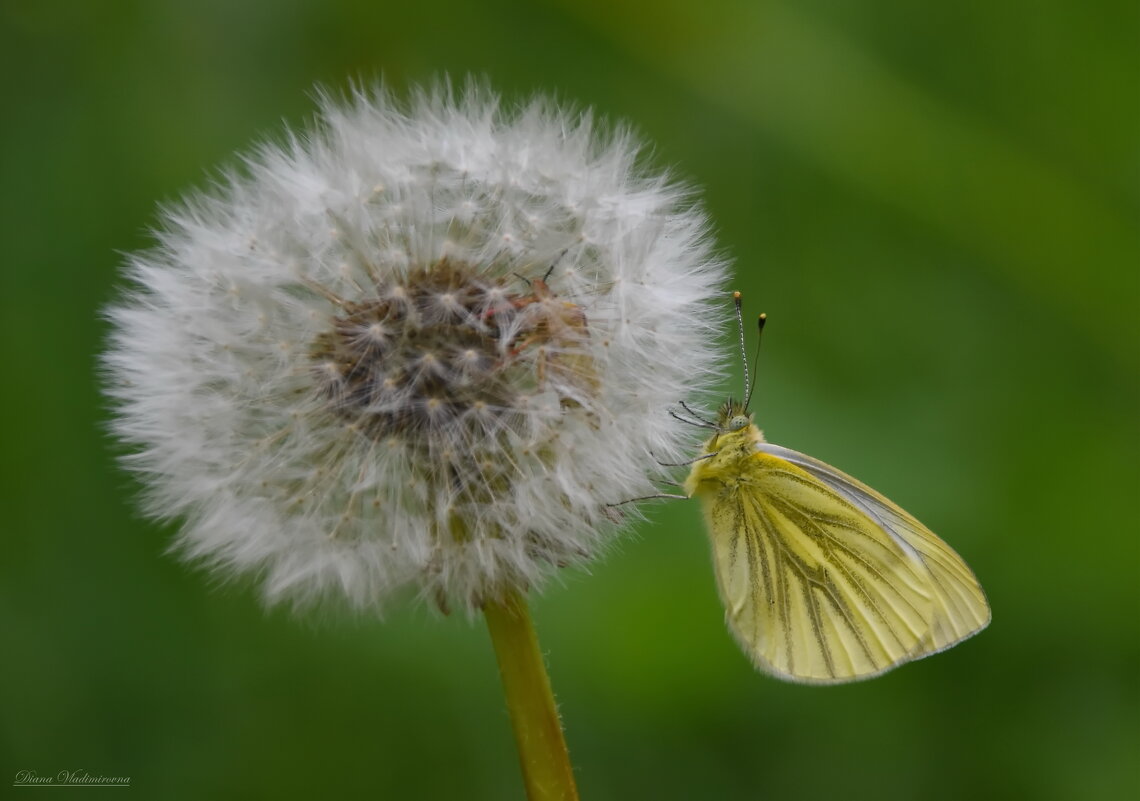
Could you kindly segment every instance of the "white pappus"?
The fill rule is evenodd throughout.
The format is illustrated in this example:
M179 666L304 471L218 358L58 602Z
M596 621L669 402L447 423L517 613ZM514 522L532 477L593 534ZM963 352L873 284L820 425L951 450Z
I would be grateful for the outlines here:
M459 92L442 83L400 104L384 89L359 89L345 100L322 96L317 122L306 131L263 146L210 189L165 212L155 248L129 258L130 289L107 312L113 328L103 364L115 408L114 433L129 447L125 462L144 482L148 515L182 521L176 547L185 556L229 574L258 574L267 600L304 604L337 596L357 608L372 608L401 587L472 608L506 588L532 588L559 567L589 560L616 532L605 505L651 492L663 468L692 445L687 430L664 411L671 402L701 389L720 372L720 315L710 307L726 271L685 188L637 166L638 146L623 128L603 134L589 113L572 112L540 98L507 110L492 92L474 84Z

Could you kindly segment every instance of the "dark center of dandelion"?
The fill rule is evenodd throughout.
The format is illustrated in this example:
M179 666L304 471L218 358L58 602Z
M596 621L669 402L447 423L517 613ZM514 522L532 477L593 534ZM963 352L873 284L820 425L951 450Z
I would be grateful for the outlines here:
M318 337L311 350L317 381L333 412L359 426L368 435L378 438L397 432L407 435L461 427L476 433L497 429L496 422L512 411L515 397L535 387L538 381L515 363L513 346L520 335L522 304L507 288L521 281L512 275L502 279L477 276L472 268L446 261L413 271L400 283L377 287L373 297L341 302L341 313L334 317L332 328Z

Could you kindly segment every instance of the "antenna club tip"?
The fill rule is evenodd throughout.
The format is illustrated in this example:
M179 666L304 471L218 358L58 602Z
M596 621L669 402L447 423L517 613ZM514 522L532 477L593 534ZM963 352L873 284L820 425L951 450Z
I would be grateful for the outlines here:
M742 293L739 291L734 291L732 295L734 300L739 302L742 298Z
M758 317L759 321L764 321L768 318L767 317L766 313L760 313Z

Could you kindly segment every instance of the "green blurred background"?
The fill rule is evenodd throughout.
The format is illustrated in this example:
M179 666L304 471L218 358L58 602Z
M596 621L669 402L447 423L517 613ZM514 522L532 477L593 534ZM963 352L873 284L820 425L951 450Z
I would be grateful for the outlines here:
M1140 18L1135 2L760 2L528 3L170 0L159 2L2 1L0 7L2 318L0 632L0 788L20 770L131 775L134 798L520 798L523 792L486 630L421 608L394 608L383 622L265 615L251 587L225 587L163 553L172 532L137 519L132 480L113 465L93 364L106 332L98 311L114 295L122 252L147 246L157 204L208 182L211 167L312 113L311 88L382 75L397 90L446 72L480 74L510 96L549 91L629 121L654 145L653 160L699 186L752 308L770 314L757 407L769 438L843 467L916 512L969 560L991 596L994 624L969 643L871 682L835 688L796 687L755 674L725 632L697 508L672 505L586 574L573 574L534 602L584 799L1116 799L1140 794L1140 565L1138 379L1140 132L1137 85ZM12 798L78 790L10 790Z

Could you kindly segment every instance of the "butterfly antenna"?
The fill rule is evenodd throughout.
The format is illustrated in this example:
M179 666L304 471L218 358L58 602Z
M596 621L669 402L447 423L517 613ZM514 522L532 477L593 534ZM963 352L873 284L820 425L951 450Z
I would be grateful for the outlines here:
M750 395L749 371L745 343L745 338L742 313L742 293L739 291L734 291L733 296L738 327L740 349L744 374L744 386L746 395ZM747 409L747 400L744 405Z
M766 322L766 314L761 313L758 318L758 338L753 361L752 382L748 389L748 392L745 401L745 410L749 408L750 401L755 387L756 379L758 375L758 360L760 349L760 343L762 336L762 332Z

